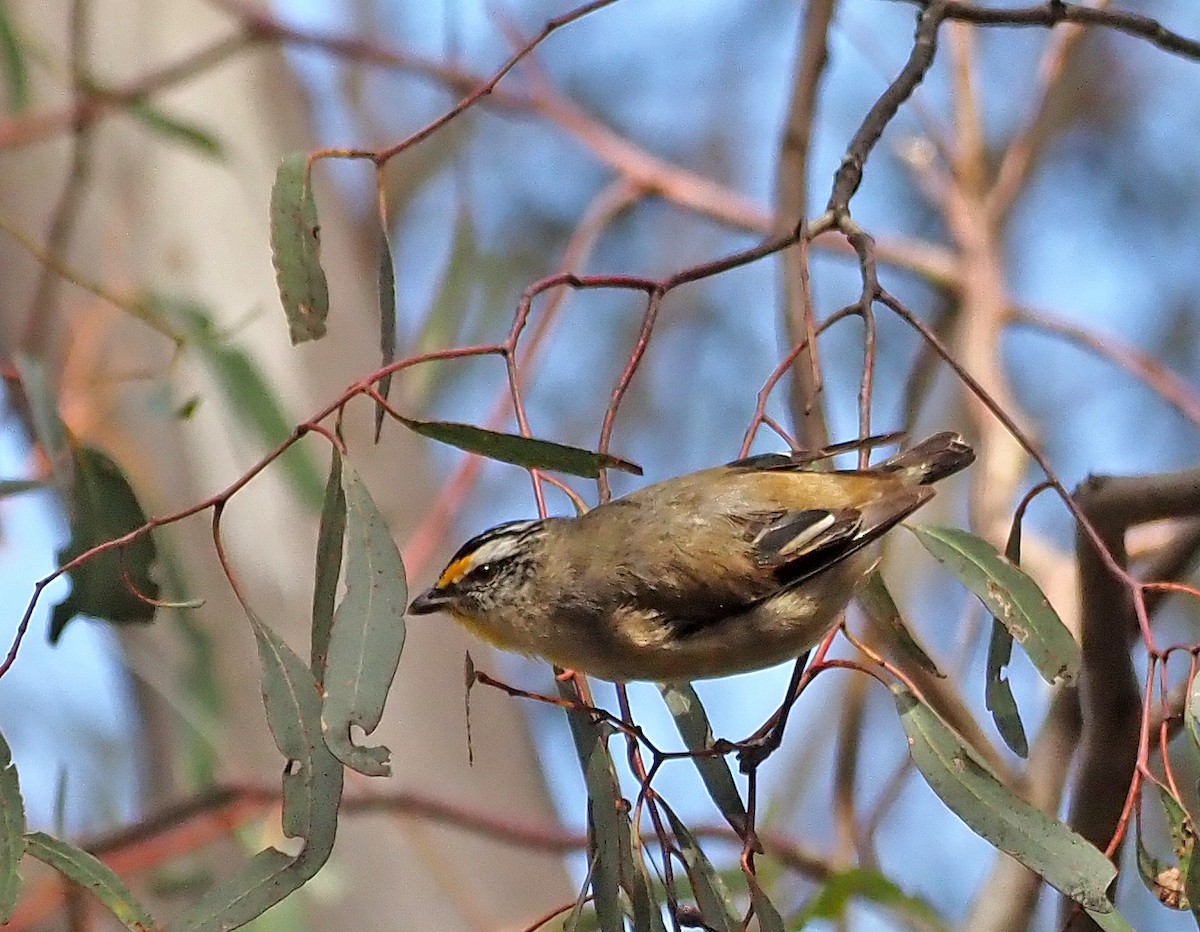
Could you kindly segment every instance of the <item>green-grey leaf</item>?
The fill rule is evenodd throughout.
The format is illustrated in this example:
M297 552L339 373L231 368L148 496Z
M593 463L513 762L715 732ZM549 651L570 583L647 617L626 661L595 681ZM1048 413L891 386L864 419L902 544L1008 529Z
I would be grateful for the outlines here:
M170 114L148 101L143 100L130 103L126 107L126 111L140 123L154 133L168 140L179 143L207 157L223 161L226 156L224 144L214 135L207 130Z
M426 353L452 345L463 329L462 325L475 300L481 260L470 210L460 206L457 212L450 253L433 300L414 342L414 353ZM410 377L413 404L422 404L443 382L450 370L444 366L419 366Z
M905 621L886 586L880 572L874 569L856 593L859 602L875 622L891 634L890 643L905 657L934 677L941 679L946 678L931 657L917 641Z
M329 307L329 296L326 276L320 263L319 220L310 182L308 156L299 152L287 155L278 166L271 194L270 218L272 255L282 305L289 324L289 332L293 344L324 337Z
M785 928L782 917L759 882L755 881L751 885L750 894L760 932L784 932Z
M1052 684L1073 682L1080 670L1081 654L1079 646L1033 579L987 542L961 529L923 525L910 528L927 550L955 574L989 609L1021 645L1043 677Z
M263 677L263 691L268 723L277 746L290 763L284 772L282 825L285 836L305 839L304 849L294 858L272 847L262 850L231 877L217 885L179 919L175 927L193 932L223 932L247 923L303 885L326 863L334 843L344 770L325 745L320 729L320 698L310 670L276 633L251 613L247 612L256 639Z
M619 817L623 825L619 838L623 881L632 910L634 929L649 932L666 932L662 920L661 909L651 884L640 842L635 846L634 841L639 832L628 815L621 813Z
M46 488L46 484L39 480L0 480L0 498L4 498L27 493L33 491L37 491Z
M949 928L934 909L921 898L907 894L885 875L871 868L851 867L830 874L824 881L820 889L789 923L789 928L795 932L807 926L813 919L846 920L848 907L855 898L865 899L908 917L922 928L944 930Z
M0 4L0 60L5 74L8 91L7 98L9 112L15 114L21 113L27 109L31 100L29 76L24 48L10 18L8 4Z
M405 640L404 615L408 601L404 565L387 525L354 469L345 463L342 480L347 509L345 596L335 612L325 677L322 725L328 746L343 763L366 775L388 776L390 751L384 746L368 747L353 744L350 726L358 726L368 735L379 725Z
M597 478L602 467L616 469L641 476L642 470L639 466L613 456L551 442L487 430L471 425L452 422L424 421L402 417L402 423L416 433L447 444L494 460L528 468L551 470L587 478Z
M1105 932L1134 932L1133 928L1115 908L1111 903L1107 903L1107 911L1084 908L1087 915Z
M115 873L91 854L42 832L31 832L26 837L26 851L96 897L123 926L133 932L144 932L158 928L155 922L146 909L140 905Z
M584 776L588 794L587 813L589 845L593 862L592 881L593 900L601 932L624 932L624 923L619 896L621 874L621 834L627 831L628 819L623 819L616 808L619 791L612 762L603 739L598 739L584 763Z
M715 932L735 932L741 928L741 919L734 897L703 851L695 837L668 805L659 802L667 816L683 857L689 880L699 909L707 927Z
M380 315L380 333L381 367L387 366L395 360L396 334L395 269L386 224L386 217L380 216L380 224L378 232L378 300ZM383 404L377 404L375 416L375 442L379 443L385 411ZM378 381L378 391L384 399L388 399L393 375L389 374Z
M35 438L48 460L55 483L61 494L68 496L74 484L74 459L66 431L58 412L57 400L44 364L40 358L18 353L14 361L29 408Z
M967 744L949 725L905 688L896 684L892 689L914 763L939 798L976 833L1035 872L1067 896L1085 907L1103 912L1112 908L1106 892L1117 872L1113 864L1093 845L1064 825L1010 792Z
M1009 683L1003 672L1011 656L1013 640L1011 635L998 618L993 617L993 622L988 652L985 691L985 703L1001 736L1009 748L1020 757L1026 758L1028 754L1028 744L1016 702Z
M147 623L154 619L156 607L130 591L130 585L149 600L156 600L160 586L152 574L157 555L152 535L148 531L122 548L112 548L94 556L69 572L71 590L68 596L52 610L49 634L50 642L56 642L68 622L79 613L116 624ZM117 465L104 453L88 447L80 447L75 450L74 470L75 484L70 497L70 542L56 555L61 566L93 547L124 535L146 524L147 519L129 483Z
M142 304L175 325L185 334L188 347L196 352L227 403L230 412L266 450L275 447L292 433L291 419L285 412L278 394L272 387L253 356L233 343L214 326L211 310L196 301L154 293L143 295ZM279 464L300 499L315 510L321 501L323 482L316 460L310 450L299 444L295 444L280 457Z
M18 867L25 850L26 819L17 772L11 758L11 752L4 738L0 735L0 923L7 923L15 906L21 883Z
M1200 748L1200 676L1196 676L1192 681L1189 687L1185 705L1185 714L1189 732L1198 751Z
M660 684L659 689L688 751L697 752L711 751L714 738L709 719L698 695L690 684ZM731 770L726 758L696 754L692 760L710 796L725 819L738 834L743 833L747 825L747 814Z
M320 518L316 551L310 654L310 667L318 687L323 687L334 613L337 587L341 569L346 522L346 499L342 484L342 458L339 450L332 446L330 471Z

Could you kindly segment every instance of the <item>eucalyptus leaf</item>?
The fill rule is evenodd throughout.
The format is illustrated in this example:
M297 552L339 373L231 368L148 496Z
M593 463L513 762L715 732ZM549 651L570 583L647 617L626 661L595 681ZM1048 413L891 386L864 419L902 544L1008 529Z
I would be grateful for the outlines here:
M39 860L97 898L122 925L133 932L146 932L159 928L150 914L135 898L116 874L91 854L43 832L31 832L26 837L26 850L29 855Z
M1009 683L1002 673L1011 656L1013 637L998 618L994 617L989 644L985 689L985 705L991 713L996 727L1006 744L1014 753L1023 758L1028 757L1028 743L1017 705Z
M146 100L139 100L126 105L126 112L149 130L167 140L179 143L202 155L223 162L226 157L225 146L215 135L191 122L175 116Z
M401 418L403 424L414 432L446 444L502 462L524 467L556 471L586 478L598 478L601 469L610 468L638 475L642 475L642 469L637 465L613 456L547 441L487 430L469 424Z
M320 730L320 698L311 671L277 634L251 612L247 612L258 646L268 724L276 744L289 763L283 774L282 830L287 837L304 839L304 848L294 858L272 847L262 850L188 909L173 927L190 932L224 932L249 922L299 888L325 864L333 847L343 783L343 768L326 746Z
M909 527L924 547L982 601L1022 647L1041 674L1050 685L1072 683L1079 673L1081 658L1080 648L1034 580L986 541L961 529L921 525Z
M686 746L694 754L692 761L714 803L735 832L743 834L748 827L748 817L734 778L726 758L697 753L711 751L714 740L710 722L698 695L690 684L660 684L659 689Z
M21 884L21 878L18 871L19 863L25 851L26 818L17 771L11 757L11 752L4 738L0 735L0 923L7 923L15 907Z
M41 447L49 463L55 484L64 497L69 494L74 485L74 458L65 427L59 415L57 398L54 392L44 363L40 358L18 353L14 360L33 428L34 438Z
M699 909L707 928L719 932L737 932L741 926L741 919L734 897L703 851L694 835L668 805L661 803L683 857L689 880Z
M325 336L329 304L327 279L320 263L319 221L309 175L310 168L307 153L298 152L287 155L278 166L271 194L270 215L270 235L273 260L281 302L289 325L289 332L293 345Z
M933 677L944 679L945 675L940 671L935 662L917 641L888 590L880 572L874 569L856 592L859 602L871 618L888 637L888 644L896 649L900 655L910 660Z
M347 513L345 595L335 612L324 681L324 700L321 719L327 745L342 762L361 773L374 776L390 776L389 751L385 746L367 747L352 743L350 726L357 726L369 735L379 725L405 640L405 614L408 593L402 560L388 528L364 484L350 465L344 464L342 478Z
M272 386L254 357L233 342L214 325L212 311L198 302L156 293L143 295L143 305L178 326L185 336L189 350L194 351L226 401L229 412L265 450L278 445L293 432L292 419L285 411L281 396ZM279 459L279 465L299 498L315 510L321 501L322 480L317 463L310 450L299 444L293 444Z
M584 777L588 794L587 809L588 838L593 867L591 882L594 907L601 932L624 932L625 927L620 902L620 881L622 874L622 834L627 832L628 819L618 814L617 803L620 796L614 768L603 738L598 739L584 761Z
M954 813L976 833L1044 878L1047 882L1084 907L1101 913L1113 911L1106 893L1116 874L1116 868L1099 850L1069 828L1038 810L1005 787L973 750L948 724L904 687L895 684L892 689L913 760L931 788Z
M9 4L0 4L0 64L5 76L7 87L7 105L9 113L18 114L28 109L31 99L29 73L26 57L26 52L11 20Z
M385 212L381 208L379 218L379 228L377 232L378 298L380 317L380 333L381 367L385 367L394 361L396 348L396 316L395 267L388 235ZM375 417L375 442L379 443L385 411L383 405L377 403ZM388 399L393 375L389 374L378 381L378 391L384 399Z
M346 498L342 483L342 458L339 450L334 446L331 451L331 465L320 518L316 551L310 654L310 667L319 688L323 686L333 621L338 581L340 577L346 522Z
M70 571L71 592L52 610L49 633L50 642L55 643L70 620L80 613L115 624L147 623L153 620L157 607L146 600L157 600L160 586L153 576L157 553L151 532L145 532L121 548L110 548L91 557ZM122 470L105 454L90 447L78 447L74 452L74 482L69 501L71 539L57 555L60 565L103 543L123 536L147 524L147 518Z
M861 867L851 867L833 872L825 878L819 890L789 922L789 928L794 932L807 927L813 919L822 919L846 922L849 918L849 906L856 899L867 900L905 917L921 928L948 931L949 927L926 901L906 893L894 882L876 869Z

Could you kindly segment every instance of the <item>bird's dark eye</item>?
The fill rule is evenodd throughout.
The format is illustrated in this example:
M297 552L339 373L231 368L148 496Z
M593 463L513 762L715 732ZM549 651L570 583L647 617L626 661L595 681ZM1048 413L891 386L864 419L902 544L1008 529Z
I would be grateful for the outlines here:
M476 580L486 580L491 578L496 574L497 566L495 563L488 562L479 565L471 574Z

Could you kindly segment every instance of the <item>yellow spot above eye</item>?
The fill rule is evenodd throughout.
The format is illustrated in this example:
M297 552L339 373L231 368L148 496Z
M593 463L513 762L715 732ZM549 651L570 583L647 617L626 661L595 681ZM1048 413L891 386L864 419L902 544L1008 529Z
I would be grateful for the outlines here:
M454 584L464 576L469 568L471 563L471 555L467 555L456 560L446 567L437 582L436 588L444 588Z

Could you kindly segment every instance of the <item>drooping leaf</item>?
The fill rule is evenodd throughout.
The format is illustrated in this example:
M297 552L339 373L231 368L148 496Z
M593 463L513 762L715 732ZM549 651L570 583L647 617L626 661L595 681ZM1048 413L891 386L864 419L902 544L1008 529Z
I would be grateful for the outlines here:
M26 836L26 852L41 861L96 897L121 924L132 932L146 932L159 928L146 909L138 902L115 873L91 854L45 833L33 831Z
M18 867L25 850L26 819L17 772L11 758L11 752L4 738L0 735L0 923L7 923L15 906L21 883Z
M341 569L346 522L346 499L342 484L342 458L339 450L333 446L331 453L331 465L320 518L316 551L311 637L310 666L319 689L323 687L334 613L337 587Z
M146 532L121 548L111 548L87 560L69 572L72 592L52 611L49 635L52 644L57 641L67 623L79 613L115 624L146 623L153 619L156 608L130 590L130 585L149 600L157 599L160 587L152 574L157 555L151 533ZM75 483L69 500L71 540L56 556L63 565L95 546L122 536L146 524L147 519L128 481L117 465L105 453L82 446L75 449L74 468Z
M1197 750L1200 750L1200 676L1196 676L1190 684L1185 704L1185 715L1189 732Z
M605 743L601 737L586 757L584 775L588 794L587 815L589 850L593 865L591 881L593 902L601 932L624 932L625 927L619 897L622 871L621 834L627 830L628 820L622 818L617 809L620 796L615 774Z
M813 919L824 919L844 922L848 917L848 907L854 899L864 899L907 917L920 928L946 930L950 929L933 908L921 898L907 894L885 875L872 868L850 867L830 874L824 881L820 889L789 922L789 928L795 932L806 927Z
M760 932L784 932L785 926L781 915L769 897L766 891L756 879L750 882L750 896Z
M748 817L731 770L725 757L701 755L712 749L714 737L706 711L691 684L660 684L659 689L688 750L695 753L692 760L710 796L723 816L736 833L744 833L748 824Z
M8 4L0 4L0 66L3 70L7 87L7 108L10 113L19 114L27 109L31 101L29 74L25 51L11 20Z
M667 816L683 857L691 887L706 928L719 932L736 932L742 925L736 901L731 892L704 852L693 834L668 805L660 803Z
M1074 682L1080 668L1081 654L1079 646L1033 579L987 542L961 529L923 525L910 527L924 547L982 601L1022 647L1044 679L1051 684Z
M606 732L583 711L571 710L566 715L588 794L587 810L589 881L598 923L602 932L625 932L619 897L621 870L621 834L624 829L617 807L621 796L614 765L607 747ZM578 699L569 683L559 681L557 685L560 695L571 702ZM568 932L578 927L579 912L573 910L572 917L563 927Z
M414 353L425 353L453 345L463 332L462 322L476 300L476 286L480 270L481 258L470 211L461 205L457 212L450 252L433 300L414 340ZM411 388L413 403L422 404L436 391L449 372L446 366L421 366L414 369L405 386Z
M147 100L128 103L125 109L127 113L149 130L169 141L179 143L204 156L222 161L226 158L225 146L217 137L207 130L192 123L171 114Z
M65 428L59 416L57 398L52 388L44 363L38 358L19 353L15 358L15 364L29 409L35 437L49 463L56 487L66 497L74 486L74 458Z
M30 492L40 490L46 488L46 484L39 480L0 480L0 498L5 498Z
M1011 657L1013 638L998 618L994 617L989 645L985 691L985 703L1003 740L1014 753L1025 759L1028 755L1028 743L1015 699L1008 681L1003 672Z
M650 932L666 932L662 919L662 912L649 876L638 830L627 813L619 810L618 817L622 825L620 836L620 863L622 867L622 885L626 892L631 909L634 929Z
M859 602L875 623L887 633L889 646L893 647L903 656L934 677L941 679L946 678L933 660L915 638L889 592L879 571L874 570L856 592Z
M396 318L395 267L388 235L386 214L381 205L379 219L377 260L378 266L378 300L380 315L380 333L381 367L387 366L395 360L396 342ZM375 442L379 443L385 411L381 404L377 404L375 416ZM378 391L385 400L389 397L393 374L389 374L378 381Z
M415 432L446 444L502 462L524 467L556 471L586 478L596 478L602 468L611 468L642 476L642 469L637 465L610 455L593 452L552 442L492 431L463 423L430 421L402 418L402 423Z
M320 697L311 671L277 634L251 612L247 612L256 640L263 677L263 691L268 723L276 745L288 761L283 777L282 830L287 837L304 839L304 848L294 858L272 847L266 848L190 907L173 928L197 932L223 932L247 923L299 888L325 864L333 847L343 783L343 767L326 747L320 728Z
M994 615L988 651L985 686L985 704L992 715L998 731L1008 747L1022 759L1028 756L1028 743L1017 705L1008 680L1003 674L1011 658L1013 637L999 617ZM1015 565L1020 565L1021 521L1019 513L1012 524L1004 555Z
M259 442L264 452L274 447L290 435L292 428L291 419L286 415L278 393L271 385L253 356L233 343L214 326L211 311L198 302L160 294L143 295L142 303L176 325L186 337L188 348L196 353L227 403L228 410L243 425L250 436ZM300 444L295 444L278 459L280 466L300 499L315 509L321 501L322 479L314 457L309 449Z
M934 792L973 831L1044 878L1051 885L1086 908L1103 913L1113 911L1106 892L1117 870L1099 850L1066 826L1037 809L1008 790L961 737L932 710L901 685L891 687L914 762Z
M357 726L369 735L379 724L405 639L404 615L408 596L402 559L384 520L354 469L345 463L342 478L347 513L345 595L335 613L325 674L322 725L329 748L342 762L365 775L390 776L389 748L355 745L351 738L351 726Z
M326 276L320 263L319 220L310 182L308 156L304 153L292 153L283 159L277 169L271 196L270 218L272 255L282 305L289 324L289 333L293 344L324 337L329 307L329 296Z

